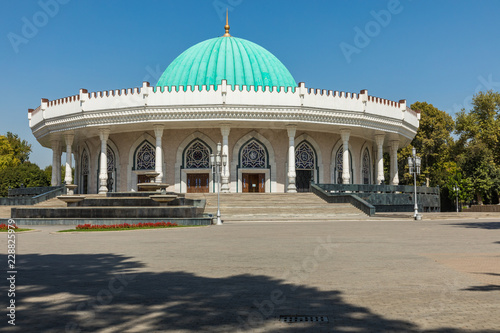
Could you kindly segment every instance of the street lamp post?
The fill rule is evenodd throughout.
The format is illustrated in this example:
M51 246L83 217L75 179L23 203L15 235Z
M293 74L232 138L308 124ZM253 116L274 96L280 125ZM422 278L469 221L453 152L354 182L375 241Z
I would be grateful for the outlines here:
M216 179L217 185L217 220L216 225L222 225L220 210L220 199L221 177L221 166L224 167L227 165L227 154L221 154L221 145L220 141L217 145L217 152L215 155L213 154L210 155L210 165L212 169L212 173L213 173Z
M459 188L457 185L454 185L453 189L456 193L456 211L458 214L459 210L459 204L458 200L459 194L460 189Z
M409 169L410 174L413 174L414 180L414 219L420 221L421 217L418 213L417 196L417 184L416 186L417 179L417 175L420 174L421 161L420 157L416 155L416 148L412 148L412 156L408 157L408 161Z

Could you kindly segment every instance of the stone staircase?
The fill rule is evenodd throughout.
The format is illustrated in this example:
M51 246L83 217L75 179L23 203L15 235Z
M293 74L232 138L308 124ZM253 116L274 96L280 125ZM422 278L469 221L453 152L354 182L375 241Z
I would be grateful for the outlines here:
M293 221L299 222L356 219L366 219L367 215L350 204L328 203L312 193L298 193L294 194L282 193L240 193L220 194L220 206L222 219L225 221L274 221L278 222ZM186 194L186 198L195 199L206 199L205 213L216 215L217 209L217 194L191 194Z

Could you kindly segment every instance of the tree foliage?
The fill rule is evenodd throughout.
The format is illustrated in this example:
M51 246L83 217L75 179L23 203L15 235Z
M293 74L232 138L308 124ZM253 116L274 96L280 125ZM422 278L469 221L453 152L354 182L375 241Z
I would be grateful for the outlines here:
M23 186L27 187L50 186L50 178L47 177L45 172L38 167L38 165L29 162L25 162L16 166L9 166L0 171L0 196L4 197L8 195L8 187L17 188Z
M452 117L445 112L438 109L431 104L424 102L417 102L411 105L412 109L421 111L421 117L420 124L415 137L410 145L399 150L398 155L398 161L400 180L400 184L413 184L413 176L409 174L407 163L407 158L412 155L412 150L415 146L418 155L422 158L421 174L418 178L418 185L426 184L428 178L430 186L443 186L446 182L447 174L445 168L445 163L450 160L452 149L454 145L454 141L451 135L455 125Z
M413 177L408 172L407 159L412 153L412 148L415 147L418 155L422 158L421 174L417 180L419 185L427 183L431 186L440 186L451 200L455 200L457 193L453 188L458 185L460 201L469 201L474 199L480 204L497 202L500 198L500 93L489 91L479 93L474 96L471 111L463 110L457 114L456 120L446 113L425 102L417 102L411 105L412 109L421 111L421 118L419 128L415 137L410 145L399 150L398 155L399 175L401 184L413 184ZM452 136L453 130L458 136L456 142Z
M1 170L7 167L13 167L25 162L28 161L31 150L31 145L25 140L21 140L18 135L7 131L7 136L0 135L0 170Z
M481 92L473 97L472 109L467 113L464 109L457 115L456 124L456 133L459 137L455 151L456 157L459 167L463 172L464 176L470 180L477 201L480 205L485 200L490 203L493 201L495 194L498 199L500 191L500 93L491 91Z
M21 140L17 134L14 134L10 132L7 132L7 136L6 137L10 145L13 150L13 153L16 159L18 159L20 163L23 163L29 160L29 155L31 152L31 145L25 140Z
M25 140L20 139L18 135L8 132L6 136L0 134L0 196L8 196L8 187L15 188L20 187L22 183L25 187L50 186L50 178L47 178L44 172L35 164L29 162L29 155L31 152L31 145Z
M19 165L20 161L15 159L14 153L14 149L11 146L8 140L5 136L0 135L0 170L2 170L8 167Z

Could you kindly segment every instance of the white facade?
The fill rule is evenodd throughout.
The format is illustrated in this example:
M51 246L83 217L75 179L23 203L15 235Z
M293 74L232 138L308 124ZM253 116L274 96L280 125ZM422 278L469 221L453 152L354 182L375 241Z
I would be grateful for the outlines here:
M42 99L40 107L29 111L30 126L39 143L53 150L53 186L61 183L58 168L63 150L74 155L75 179L67 174L64 180L79 185L77 193L104 193L108 191L136 191L141 175L154 170L161 175L155 181L171 184L169 190L184 193L198 181L208 184L208 191L212 192L217 189L206 161L206 156L216 151L216 145L220 141L229 161L222 175L222 192L241 192L250 185L259 187L266 192L293 192L304 187L302 180L310 173L316 183L378 183L384 180L383 169L383 152L389 152L392 158L390 184L398 184L397 149L408 145L415 135L419 124L419 114L408 108L405 100L396 102L369 96L365 89L358 94L307 89L302 82L295 90L279 91L248 88L230 87L223 81L218 87L189 87L170 91L150 86L147 82L138 88L89 93L83 88L78 95L52 101Z

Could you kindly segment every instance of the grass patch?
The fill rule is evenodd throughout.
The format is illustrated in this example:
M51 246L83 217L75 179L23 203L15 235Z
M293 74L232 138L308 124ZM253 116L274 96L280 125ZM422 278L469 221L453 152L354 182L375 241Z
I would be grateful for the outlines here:
M17 229L13 229L16 233L26 231L30 231L35 229L21 228L15 228ZM6 229L0 229L0 233L6 233L9 231Z
M97 229L73 229L63 230L57 231L62 233L67 232L99 232L114 231L135 230L159 229L166 228L173 228L171 227L150 227L148 228L117 228ZM206 225L180 225L175 227L176 228L200 227L204 227Z
M90 224L78 225L75 229L63 230L57 232L77 232L100 231L117 231L130 230L153 229L165 228L184 227L192 227L190 226L180 226L175 223L167 222L159 222L155 223L150 222L144 223L130 224L126 223L122 224L106 225L94 225Z

